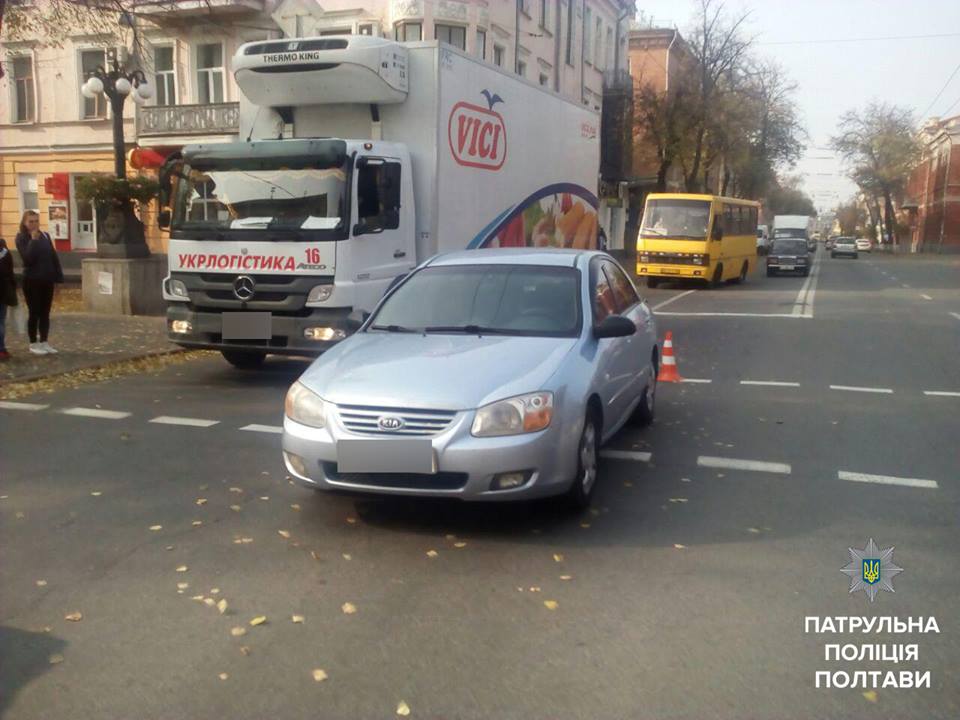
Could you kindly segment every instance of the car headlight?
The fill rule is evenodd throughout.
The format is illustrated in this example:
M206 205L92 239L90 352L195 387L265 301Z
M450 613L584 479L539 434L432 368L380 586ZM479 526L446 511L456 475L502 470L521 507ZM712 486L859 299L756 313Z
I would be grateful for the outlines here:
M698 265L703 265L704 263L704 256L700 255L694 255L693 257L692 255L692 260L693 264Z
M286 396L284 407L286 416L296 422L316 428L325 428L325 413L326 403L318 396L297 380L290 388Z
M538 392L506 399L478 408L471 429L472 436L485 437L512 435L541 431L549 426L552 419L553 407L553 394L549 392Z
M170 279L168 282L168 291L170 295L185 299L189 299L189 294L186 286L183 281L176 279Z

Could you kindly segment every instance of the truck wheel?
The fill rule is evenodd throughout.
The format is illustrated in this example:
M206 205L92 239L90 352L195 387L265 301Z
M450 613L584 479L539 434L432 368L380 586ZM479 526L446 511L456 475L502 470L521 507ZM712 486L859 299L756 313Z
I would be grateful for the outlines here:
M259 368L263 363L267 353L254 351L222 350L221 352L225 360L238 369L250 370Z
M646 282L648 288L656 288L659 282L659 279L651 276L648 276Z

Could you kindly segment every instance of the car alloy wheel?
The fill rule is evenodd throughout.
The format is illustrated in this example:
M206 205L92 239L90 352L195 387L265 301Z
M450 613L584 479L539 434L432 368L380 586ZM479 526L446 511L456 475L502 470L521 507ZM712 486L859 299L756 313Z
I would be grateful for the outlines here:
M566 503L571 510L578 511L583 510L589 506L598 479L598 447L599 439L598 430L599 424L593 411L589 410L584 421L584 425L578 447L577 462L577 473L566 495Z

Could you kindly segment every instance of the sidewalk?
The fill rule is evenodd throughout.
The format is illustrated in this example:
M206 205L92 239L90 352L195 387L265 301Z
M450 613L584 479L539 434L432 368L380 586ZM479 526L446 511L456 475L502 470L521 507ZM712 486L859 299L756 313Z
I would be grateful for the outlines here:
M57 355L38 356L28 353L28 336L19 334L14 327L12 310L8 310L7 321L6 346L12 357L9 361L0 362L0 386L12 382L21 382L79 370L92 369L116 362L136 358L181 351L167 340L165 317L153 317L101 315L82 312L81 290L77 287L61 288L57 292L51 317L50 344L60 351Z

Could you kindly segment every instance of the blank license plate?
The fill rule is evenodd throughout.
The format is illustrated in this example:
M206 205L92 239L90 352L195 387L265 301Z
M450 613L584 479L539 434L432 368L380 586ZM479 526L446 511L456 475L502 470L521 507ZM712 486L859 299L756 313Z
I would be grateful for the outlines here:
M405 439L346 439L337 441L337 463L339 472L348 473L406 473L429 474L435 473L434 458L431 440L427 439Z
M679 274L680 272L679 270L673 269L663 269L660 271L664 274Z
M269 340L271 336L271 312L235 312L233 313L223 313L222 318L222 339L227 340Z
M784 270L794 270L796 266L792 265L781 265L780 264L779 269Z

